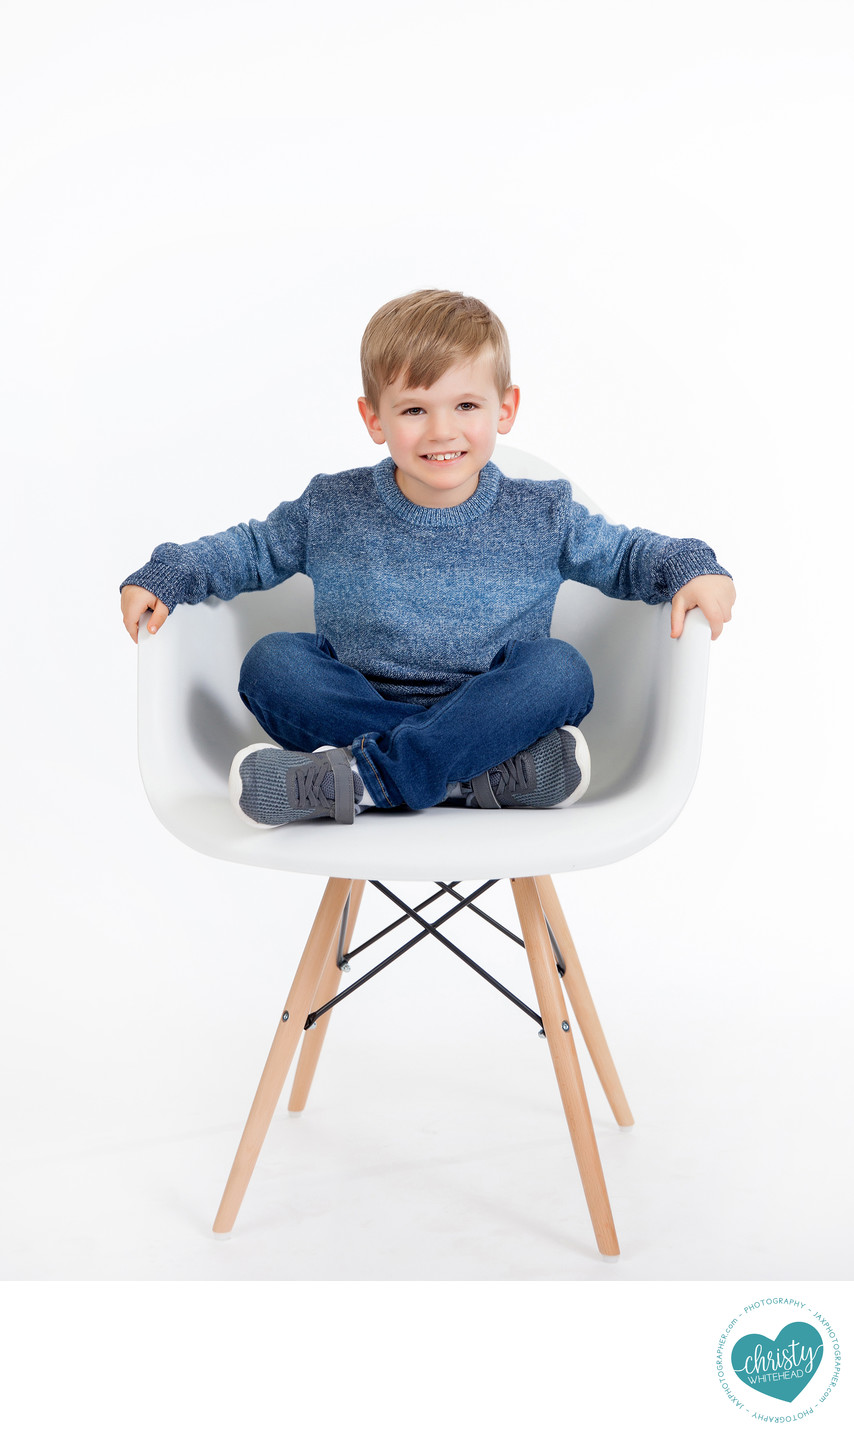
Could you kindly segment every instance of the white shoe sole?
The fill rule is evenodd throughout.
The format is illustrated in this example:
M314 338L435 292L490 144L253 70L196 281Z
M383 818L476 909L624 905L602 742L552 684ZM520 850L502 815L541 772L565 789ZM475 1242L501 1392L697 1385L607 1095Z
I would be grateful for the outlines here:
M256 751L272 748L281 750L279 745L272 743L266 743L259 742L250 745L241 750L235 755L230 768L228 787L230 800L239 817L247 824L257 830L270 830L283 824L265 824L257 822L244 812L240 806L240 800L243 790L242 780L240 774L240 766L243 760L250 754Z
M579 729L570 725L564 725L562 730L573 735L575 739L575 758L581 772L581 780L578 786L570 796L555 806L559 808L567 808L580 800L586 794L591 778L591 760L588 746L583 735Z

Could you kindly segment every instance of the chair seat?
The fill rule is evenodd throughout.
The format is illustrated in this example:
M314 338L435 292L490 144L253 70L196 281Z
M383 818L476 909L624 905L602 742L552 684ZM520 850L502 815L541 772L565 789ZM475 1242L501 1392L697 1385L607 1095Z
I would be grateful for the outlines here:
M699 764L708 666L709 627L698 610L689 613L681 640L670 639L669 606L617 601L581 584L565 583L559 592L551 633L576 645L591 665L597 699L583 726L592 758L592 780L585 798L568 809L486 812L441 807L428 811L365 812L349 827L322 818L268 831L254 831L231 809L227 794L228 771L235 752L253 741L270 741L238 699L237 682L242 657L262 634L281 628L302 631L313 629L313 592L310 580L298 574L279 589L243 594L227 604L212 598L197 606L179 605L155 639L140 625L139 756L147 796L161 821L178 839L200 852L228 861L301 873L362 879L528 877L590 868L618 861L654 841L674 820L690 793ZM559 471L531 456L504 449L495 456L506 472L553 478ZM596 504L578 489L575 494L594 511Z
M607 865L635 853L661 835L677 816L693 787L701 750L710 637L708 625L698 609L688 614L682 638L671 640L669 606L617 601L576 583L564 583L556 605L551 634L575 644L591 664L597 698L583 725L592 760L591 786L582 801L567 809L489 812L442 807L423 812L367 810L349 827L324 818L267 831L253 831L232 809L227 796L228 769L235 752L253 741L270 741L237 698L237 678L243 656L260 636L276 629L307 631L313 629L313 592L310 580L298 574L279 590L243 594L227 604L213 598L195 607L179 606L155 639L140 625L139 756L146 793L161 822L181 841L204 854L239 863L308 874L363 879L529 877ZM547 478L559 472L534 457L503 449L495 458L507 472ZM576 496L595 511L596 503L576 488Z
M257 833L237 817L227 798L202 794L175 796L158 809L158 816L172 834L197 851L227 861L299 873L360 879L423 880L426 874L464 879L537 876L543 873L574 871L613 863L642 849L668 828L683 804L680 793L670 802L658 780L651 796L642 783L599 797L590 794L570 809L493 812L440 808L420 812L367 810L350 826L340 826L325 817Z

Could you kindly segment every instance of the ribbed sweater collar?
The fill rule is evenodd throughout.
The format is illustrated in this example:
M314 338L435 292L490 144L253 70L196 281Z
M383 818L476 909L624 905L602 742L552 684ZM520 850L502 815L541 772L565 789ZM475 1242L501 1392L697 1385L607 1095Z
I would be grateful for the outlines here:
M493 505L498 494L501 472L490 460L481 470L476 491L463 503L443 508L427 507L415 504L402 493L395 480L395 462L389 455L374 467L374 478L379 495L396 516L414 525L444 529L461 527L483 516Z

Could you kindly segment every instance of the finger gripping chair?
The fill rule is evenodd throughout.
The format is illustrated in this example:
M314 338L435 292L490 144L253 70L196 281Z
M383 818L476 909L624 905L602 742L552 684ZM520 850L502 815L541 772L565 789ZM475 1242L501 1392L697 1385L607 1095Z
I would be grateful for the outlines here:
M263 633L312 630L312 584L298 575L277 589L177 608L156 638L139 624L139 756L145 790L158 817L173 834L191 847L219 859L329 878L283 1009L215 1220L214 1233L231 1232L298 1046L302 1043L288 1105L293 1113L305 1106L333 1007L402 954L430 936L443 944L516 1003L546 1037L599 1252L615 1259L619 1248L570 1021L570 1008L619 1126L633 1123L551 876L615 862L649 845L673 823L693 786L701 748L710 633L699 611L689 613L682 638L671 640L669 606L621 602L569 581L561 587L551 632L573 643L592 666L597 701L583 728L592 754L592 781L584 800L569 809L494 812L441 807L421 812L368 810L350 827L324 819L256 833L238 819L228 800L227 777L235 751L265 736L238 697L237 679L243 655ZM444 927L455 914L466 909L501 928L478 904L483 892L504 878L510 881L522 936L500 929L525 949L539 1012L501 985L450 940ZM370 881L402 916L356 948L352 946L365 883ZM399 924L415 923L415 934L376 968L340 987L352 959ZM526 453L501 447L494 457L504 473L531 478L557 478L559 471ZM388 887L395 881L429 881L437 890L412 907ZM436 873L460 872L477 885L468 895ZM433 922L424 910L442 899L452 905ZM576 488L574 494L594 512L597 506Z

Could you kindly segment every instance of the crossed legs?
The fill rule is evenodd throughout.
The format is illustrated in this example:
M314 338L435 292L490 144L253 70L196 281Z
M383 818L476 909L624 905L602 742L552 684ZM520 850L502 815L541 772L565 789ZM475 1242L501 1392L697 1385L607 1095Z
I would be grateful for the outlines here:
M376 807L426 808L445 801L449 785L467 781L506 761L555 729L568 724L577 726L593 705L593 686L588 664L574 648L558 639L510 642L501 649L487 672L470 677L451 693L428 704L384 698L362 673L339 661L328 643L318 635L283 632L268 634L251 648L241 668L239 694L267 734L284 748L308 753L323 745L352 748L361 779Z

